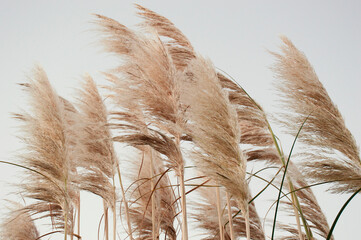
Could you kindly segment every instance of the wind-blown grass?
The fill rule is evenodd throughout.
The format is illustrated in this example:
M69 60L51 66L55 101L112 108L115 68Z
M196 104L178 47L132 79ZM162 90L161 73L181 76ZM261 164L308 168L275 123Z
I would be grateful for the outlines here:
M80 221L84 221L80 211L80 193L86 190L103 200L105 238L138 239L219 239L223 240L248 239L259 240L270 239L333 239L332 232L342 212L361 187L361 164L359 152L355 139L347 128L339 111L331 100L307 59L287 38L282 37L281 53L273 53L277 62L273 68L278 78L277 85L284 108L277 122L296 138L288 157L284 152L281 141L275 134L265 111L235 80L215 68L212 62L197 53L188 39L169 19L136 4L142 22L139 29L131 29L113 19L100 15L95 15L102 44L106 51L117 56L116 68L103 73L108 82L104 89L104 96L100 93L94 80L89 75L85 76L75 103L58 95L52 87L45 73L40 67L36 67L32 76L23 86L29 97L30 110L13 116L22 122L20 139L27 145L16 163L1 161L24 169L26 178L19 184L25 205L11 210L1 225L1 239L39 239L61 233L65 239L81 238ZM335 193L354 193L341 210L330 230L328 222L309 185L312 181L315 185L331 181L330 190ZM258 216L256 199L263 198L265 190L270 187L278 190L271 198L277 207L273 218ZM249 182L256 178L265 182L264 189L253 189ZM262 222L274 223L272 232L268 232ZM113 211L113 226L109 224L108 207ZM294 144L302 144L301 152L294 149ZM287 222L277 216L291 215ZM75 234L76 223L79 229Z

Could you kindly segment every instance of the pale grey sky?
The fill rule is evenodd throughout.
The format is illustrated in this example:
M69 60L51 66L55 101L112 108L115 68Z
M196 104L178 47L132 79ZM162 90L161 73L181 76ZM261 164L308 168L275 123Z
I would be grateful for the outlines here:
M169 18L190 40L199 53L211 59L215 65L232 75L267 111L272 112L276 98L272 90L273 74L269 68L274 61L266 50L277 51L280 44L279 35L287 35L298 48L304 52L314 67L319 77L343 115L349 128L359 144L361 140L361 93L361 1L309 0L297 1L281 0L247 1L171 1L150 0L136 2ZM57 1L53 0L13 1L0 0L0 78L0 132L0 155L2 160L14 159L15 151L20 146L15 136L17 123L10 117L10 113L26 107L22 92L17 84L24 81L36 62L44 67L52 84L59 94L72 97L73 88L79 86L81 75L87 72L94 76L98 82L102 84L102 76L98 73L112 66L111 58L104 54L97 41L95 26L91 23L94 18L90 13L98 13L115 19L128 26L133 27L141 21L135 16L135 9L131 1L101 1L69 0ZM335 231L335 239L357 239L361 234L361 198L357 197L350 204ZM315 192L330 223L347 197ZM0 165L0 198L3 199L13 188L6 187L16 176L14 167ZM96 239L95 232L84 239ZM93 232L94 224L89 229Z

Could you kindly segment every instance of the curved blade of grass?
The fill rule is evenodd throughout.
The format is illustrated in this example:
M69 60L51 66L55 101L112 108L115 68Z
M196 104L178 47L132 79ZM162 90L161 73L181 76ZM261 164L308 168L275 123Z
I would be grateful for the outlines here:
M18 167L31 171L40 175L52 182L58 189L59 187L59 190L65 194L64 192L59 185L50 178L44 174L38 171L28 167L18 164L10 162L0 160L0 163L2 163Z
M288 195L289 195L298 191L300 191L308 188L325 184L330 183L341 181L348 181L361 180L361 178L356 178L358 179L343 179L333 180L322 182L312 184L302 187L299 188L289 192L281 196L281 199L285 197L287 197L289 200ZM277 202L277 200L273 202L267 211L265 215L265 220L269 212L272 208Z
M279 169L276 174L277 176L280 171L280 168L279 167L267 166L269 167L265 167L261 169L256 171L254 174L256 175L261 172L265 170L272 169ZM253 178L253 174L248 174L250 175L247 179L248 182L251 178L252 176ZM281 168L282 170L282 167Z
M279 169L275 175L271 180L271 181L268 182L266 186L253 197L249 202L249 204L252 202L266 190L272 183L279 173L281 171L282 167L280 168Z
M308 119L310 115L309 114L305 120L304 120L297 133L293 142L289 155L287 160L282 178L282 179L278 196L277 201L274 218L273 221L272 234L271 239L273 240L274 238L276 223L277 216L280 199L283 186L286 175L286 174L290 160L295 144L302 129L304 125ZM305 229L308 239L312 239L312 234L310 230L309 230L307 226L306 221L303 215L300 207L298 207L302 220L304 224ZM297 198L296 199L297 205L299 205Z
M261 180L267 183L267 184L266 188L263 189L257 194L255 195L258 197L260 194L260 192L262 193L267 187L271 185L273 187L278 190L280 190L276 185L272 184L272 182L275 178L276 177L275 175L271 181L269 181L255 174L249 173L247 171L247 174L254 175L252 176L256 177ZM240 210L232 216L232 220L233 219L242 212ZM255 200L256 198L256 197L254 197L247 203L249 204ZM283 194L282 198L283 197L287 195L288 195L288 193L286 194L283 192L282 192ZM228 220L225 224L225 227L229 222ZM287 199L290 201L291 201L291 199ZM276 203L274 202L272 206ZM282 169L281 167L280 169Z
M349 199L347 200L339 211L331 227L327 237L326 240L330 240L332 236L333 231L337 223L337 222L342 214L344 210L349 203L361 190L361 188L359 188L358 191L357 191L351 195Z

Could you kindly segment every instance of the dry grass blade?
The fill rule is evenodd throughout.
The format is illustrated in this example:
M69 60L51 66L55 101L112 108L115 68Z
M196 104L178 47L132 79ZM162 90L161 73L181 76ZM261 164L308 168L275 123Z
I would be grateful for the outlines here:
M293 134L297 132L297 128L310 113L310 116L301 133L299 140L306 144L308 150L301 155L303 166L303 172L311 179L318 181L322 181L339 180L337 184L333 185L331 189L334 192L353 192L360 188L361 184L361 180L349 181L341 181L349 179L360 179L361 175L361 164L359 150L355 141L351 133L346 127L343 119L338 109L331 100L322 84L304 54L297 49L287 37L282 38L284 44L281 48L282 54L273 53L277 60L277 63L274 68L280 81L278 82L277 87L282 98L283 106L287 114L281 115L281 122L288 128L289 132Z
M74 156L71 150L71 139L68 138L68 125L66 121L64 105L61 100L52 88L44 71L38 66L34 71L34 77L25 85L30 97L31 114L19 114L14 116L23 122L22 130L25 134L22 138L26 144L26 152L20 158L21 164L42 173L46 178L41 175L31 172L27 172L26 183L21 185L24 190L24 196L34 199L37 202L26 207L30 211L43 217L51 216L53 220L54 227L59 228L65 228L64 231L68 233L72 233L72 226L73 202L76 202L77 196L77 192L72 183L73 179L72 173L74 160Z
M0 229L1 231L0 235L0 239L7 240L7 239L22 240L37 240L39 236L38 231L30 215L27 211L24 211L23 207L19 205L15 208L15 203L13 208L12 206L11 211L7 217L7 219L1 224Z

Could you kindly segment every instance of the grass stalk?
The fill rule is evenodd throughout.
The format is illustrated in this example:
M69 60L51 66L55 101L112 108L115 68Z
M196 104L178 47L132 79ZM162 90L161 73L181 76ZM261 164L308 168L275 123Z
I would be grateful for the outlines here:
M244 216L245 217L246 233L247 240L251 240L250 232L250 228L249 213L249 209L247 204L247 210Z
M104 216L104 228L105 240L109 240L109 234L108 219L108 206L107 208L105 200L103 200Z
M222 211L220 195L220 187L216 187L216 198L217 202L216 202L218 217L219 228L220 240L224 240L224 227L222 221L222 215L223 217Z
M293 142L287 161L288 162L285 162L284 156L276 139L272 129L268 121L269 120L266 120L269 129L280 157L284 168L284 174L283 174L280 188L276 206L272 232L272 238L270 239L274 239L274 235L275 231L277 215L279 202L280 200L283 184L286 176L289 184L289 188L290 192L293 192L294 187L291 178L287 175L286 175L291 156L296 142L301 131L304 125L308 119L310 115L303 121L303 122L298 131ZM303 232L302 234L299 218L301 216L306 233L308 239L313 239L312 233L309 228L307 224L307 222L302 212L301 207L299 203L297 195L294 193L291 194L291 195L293 206L294 211L298 210L295 214L300 239L303 239Z
M231 240L234 240L235 239L234 235L233 222L232 212L231 205L231 200L228 192L226 192L227 203L228 211L228 216L229 226L230 236Z
M68 228L68 212L69 208L67 198L66 199L67 193L67 177L66 175L64 182L64 189L65 205L65 209L64 208L63 211L65 210L64 218L64 240L67 240Z
M181 202L182 220L182 240L188 240L188 234L187 217L186 198L185 192L184 177L184 171L182 167L179 172L180 188L181 198Z
M68 220L68 213L67 208L64 215L64 240L67 240L68 228L68 222L67 224Z
M271 126L266 116L264 118L266 122L267 126L268 129L272 137L275 146L282 163L282 164L285 169L287 164L285 160L284 155L278 142ZM312 233L308 227L305 217L303 215L302 210L299 204L297 195L294 195L294 200L297 201L292 203L297 206L297 208L300 214L300 216L303 222L307 237L312 240ZM263 110L257 102L249 95L247 91L235 81L234 81L244 92L260 111L264 113ZM304 121L299 129L299 130L294 140L290 154L291 155L294 146L300 132L303 127L303 126L309 117L309 115ZM290 190L291 192L294 188L292 182L292 180L287 175L287 180L289 183ZM271 239L274 239L274 232L275 228L276 218L274 218L274 224L272 232L272 236ZM277 215L277 211L276 210L275 215L276 216ZM282 190L281 186L280 191Z
M332 238L332 234L335 227L342 213L351 200L361 191L361 188L359 188L358 191L357 191L350 196L348 200L347 200L339 211L334 221L333 222L333 223L327 236L326 240L330 240Z
M113 181L114 193L113 210L113 240L116 240L117 230L116 210L116 189L114 177L113 175Z
M155 201L155 193L151 194L151 204L152 208L151 212L152 216L152 236L153 240L156 240L158 236L158 230L156 224L155 214L156 210ZM151 164L150 169L151 192L155 191L154 186L154 167L153 150L149 147L150 166Z
M77 223L77 235L80 236L80 220L81 222L80 215L80 206L81 208L80 199L80 192L79 195L78 204L78 208Z
M119 164L117 164L117 169L119 181L120 186L124 203L125 209L125 215L128 228L130 240L134 240L133 236L132 235L132 231L130 219L128 203L126 199L124 188L123 184L122 183L121 174Z
M304 240L304 239L301 227L300 221L300 217L298 211L298 210L294 204L292 204L292 207L295 215L296 221L298 232L299 238L300 240ZM294 195L295 194L291 194L292 203L296 201Z
M116 240L117 231L117 227L115 226L117 226L116 215L116 206L114 203L113 214L113 240Z

